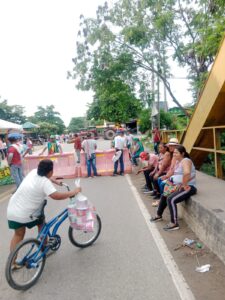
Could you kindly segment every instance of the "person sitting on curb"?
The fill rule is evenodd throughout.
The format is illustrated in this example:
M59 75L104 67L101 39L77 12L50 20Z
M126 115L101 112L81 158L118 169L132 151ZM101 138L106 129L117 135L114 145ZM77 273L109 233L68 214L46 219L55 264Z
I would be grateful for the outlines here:
M42 203L47 196L54 200L64 200L70 197L73 197L81 191L81 188L77 188L71 191L65 192L58 192L53 184L61 185L61 182L51 178L53 174L53 162L47 159L39 162L37 169L32 170L25 178L17 190L13 195L9 201L7 209L7 214L8 224L9 228L14 230L14 234L10 244L10 252L14 249L18 243L24 239L26 228L31 228L38 225L39 233L43 225L44 220L36 220L32 221L30 216L39 209ZM17 268L16 261L15 263L15 268Z
M147 194L153 191L152 183L151 179L155 173L157 169L158 163L158 156L154 154L149 154L149 153L145 151L140 153L140 159L145 162L147 162L147 166L144 167L139 170L136 174L137 175L143 172L143 173L145 177L146 185L147 189L142 192L146 194Z
M154 199L160 199L160 197L163 192L164 187L166 180L167 179L171 177L173 175L175 166L176 160L173 156L171 162L169 169L166 174L158 178L158 183L159 189L156 194L153 198ZM171 157L173 154L173 152L176 146L179 145L178 142L179 141L175 138L171 138L167 144L167 145L169 149L170 154L171 152ZM157 206L157 205L158 204L154 205Z
M39 155L43 155L46 149L48 150L48 155L52 155L56 153L58 153L62 154L62 148L60 144L56 139L54 135L50 135L50 136L49 140L44 148L40 153Z
M134 144L134 150L132 156L132 162L135 166L139 165L137 163L137 158L139 158L140 154L140 153L144 151L144 147L142 143L139 139L140 138L133 138Z
M162 195L160 201L156 216L150 219L151 222L154 222L162 220L162 216L165 209L168 204L170 214L171 222L167 226L163 228L166 231L170 231L179 229L177 209L177 204L186 200L197 192L196 185L196 171L194 165L189 156L184 146L179 145L175 147L174 152L174 156L176 160L176 165L174 175L170 179L173 183L177 185L177 191L174 192L168 195L168 197Z
M173 154L174 153L169 152L169 149L167 145L163 143L160 143L159 146L159 153L158 164L157 169L152 179L154 190L151 196L157 196L157 194L160 194L160 191L158 183L158 178L165 175L169 170ZM154 205L158 203L157 202L153 202L153 206L156 206Z

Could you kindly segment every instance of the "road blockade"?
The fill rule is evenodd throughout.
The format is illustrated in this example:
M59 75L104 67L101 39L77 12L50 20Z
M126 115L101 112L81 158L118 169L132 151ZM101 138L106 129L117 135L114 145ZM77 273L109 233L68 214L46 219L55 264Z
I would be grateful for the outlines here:
M96 150L96 166L98 174L105 176L107 176L112 175L112 174L114 170L114 164L112 160L112 156L113 157L115 153L115 149L110 149L108 150ZM124 173L131 173L132 171L132 166L129 157L128 149L124 149L123 151L124 165ZM85 158L85 154L82 150L81 155L81 164L80 162L81 170L81 177L86 177L87 175L87 168Z

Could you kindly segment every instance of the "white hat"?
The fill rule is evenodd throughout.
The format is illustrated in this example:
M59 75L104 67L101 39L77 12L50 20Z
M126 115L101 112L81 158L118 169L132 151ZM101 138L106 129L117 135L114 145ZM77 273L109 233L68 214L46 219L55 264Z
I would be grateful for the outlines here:
M167 144L168 145L178 145L179 143L177 138L171 138Z

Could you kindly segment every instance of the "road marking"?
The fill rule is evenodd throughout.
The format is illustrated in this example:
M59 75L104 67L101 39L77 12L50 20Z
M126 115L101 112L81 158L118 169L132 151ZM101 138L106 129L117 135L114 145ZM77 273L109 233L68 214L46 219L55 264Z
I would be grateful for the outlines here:
M8 194L2 197L1 195L0 199L0 203L5 201L9 199L10 195Z
M162 237L157 227L155 223L150 223L149 218L150 220L151 216L144 204L136 188L132 183L131 179L129 175L125 175L125 176L132 191L136 200L140 210L147 224L148 228L151 233L156 244L158 248L162 258L171 276L175 286L181 299L184 300L195 300L195 298L191 290L181 272L178 267Z

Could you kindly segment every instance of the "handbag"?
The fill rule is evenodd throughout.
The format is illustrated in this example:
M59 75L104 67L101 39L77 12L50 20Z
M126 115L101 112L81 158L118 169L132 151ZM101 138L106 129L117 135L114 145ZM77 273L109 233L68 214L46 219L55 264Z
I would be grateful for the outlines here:
M175 192L179 189L180 185L181 184L175 184L171 181L170 180L166 180L165 186L164 187L163 194L166 198L167 197L171 194Z

